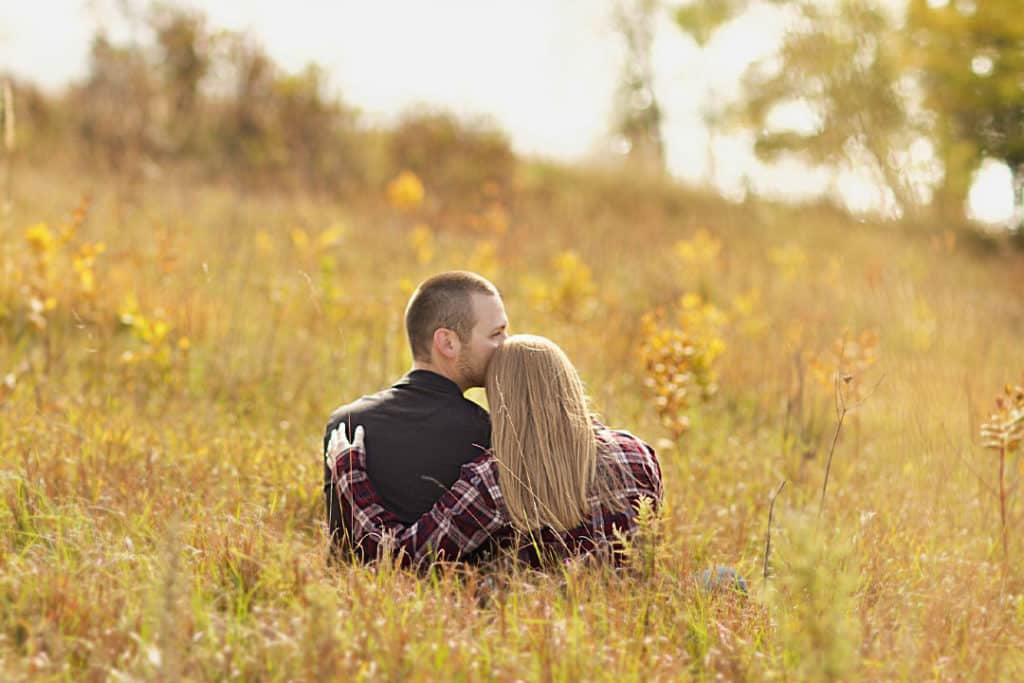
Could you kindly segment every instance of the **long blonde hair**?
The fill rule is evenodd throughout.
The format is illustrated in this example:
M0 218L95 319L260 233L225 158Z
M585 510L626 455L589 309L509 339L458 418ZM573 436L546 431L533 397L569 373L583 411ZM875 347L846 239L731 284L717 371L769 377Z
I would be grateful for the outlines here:
M615 466L606 466L599 448L583 384L575 368L561 348L549 339L532 335L513 335L493 355L486 375L486 390L492 417L492 448L499 465L499 486L514 527L523 532L549 527L557 531L566 531L577 526L590 516L590 500L592 496L616 509L624 509L624 503L617 503L612 490L616 485Z

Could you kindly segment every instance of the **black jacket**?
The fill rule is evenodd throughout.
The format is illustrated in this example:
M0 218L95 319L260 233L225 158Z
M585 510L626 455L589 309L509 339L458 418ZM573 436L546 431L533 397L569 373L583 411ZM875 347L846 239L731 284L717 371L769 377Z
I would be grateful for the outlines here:
M324 454L332 431L345 422L348 437L352 440L355 426L364 426L368 476L389 509L408 525L430 509L445 489L451 486L458 477L461 466L491 448L489 414L481 407L465 398L457 385L449 379L428 370L412 370L387 390L361 398L334 411L329 419L324 438ZM324 470L324 491L327 520L332 540L337 540L343 529L337 497L326 464Z

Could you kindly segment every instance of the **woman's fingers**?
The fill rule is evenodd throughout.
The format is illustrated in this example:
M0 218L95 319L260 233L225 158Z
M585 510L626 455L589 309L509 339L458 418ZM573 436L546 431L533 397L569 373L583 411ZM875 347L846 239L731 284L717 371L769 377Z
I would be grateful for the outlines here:
M330 468L333 469L336 457L337 430L332 430L328 443L325 455L325 457Z
M344 423L332 431L328 442L327 455L328 462L332 466L342 452L348 447L348 443Z
M343 452L352 447L364 450L365 431L362 426L357 426L354 432L352 441L348 442L346 426L343 422L336 429L332 431L328 442L326 456L328 466L333 469L337 460Z

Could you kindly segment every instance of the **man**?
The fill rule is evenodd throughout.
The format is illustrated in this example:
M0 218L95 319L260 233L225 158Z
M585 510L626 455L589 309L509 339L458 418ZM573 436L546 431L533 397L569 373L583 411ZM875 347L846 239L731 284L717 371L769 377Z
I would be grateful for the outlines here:
M467 389L484 385L487 366L493 353L507 337L508 320L496 286L477 274L461 271L438 274L421 283L411 297L405 312L406 329L413 357L413 369L385 391L358 399L335 410L329 418L324 439L324 452L333 430L343 423L349 435L357 425L365 427L367 435L367 475L379 493L385 507L408 524L430 509L443 492L457 480L461 466L490 448L490 421L487 412L462 396ZM324 489L327 520L333 549L343 539L346 529L330 474L325 462Z

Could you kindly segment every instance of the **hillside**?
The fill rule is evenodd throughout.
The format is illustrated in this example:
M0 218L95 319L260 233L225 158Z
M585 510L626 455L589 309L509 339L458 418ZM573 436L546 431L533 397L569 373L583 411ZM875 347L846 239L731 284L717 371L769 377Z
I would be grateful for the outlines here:
M982 446L979 432L1007 383L1024 383L1024 251L963 227L856 221L829 207L734 203L635 174L516 162L505 176L454 189L423 172L340 195L183 179L169 171L133 182L36 163L16 167L11 212L0 219L0 650L3 678L127 678L282 680L325 678L634 680L704 678L1016 680L1024 674L1024 570L1019 487L1006 497L1009 531L1005 558L1000 527L999 456ZM326 567L322 521L320 440L326 415L338 404L386 385L409 367L401 317L406 297L423 276L450 268L475 269L502 289L514 332L542 333L560 343L580 369L598 413L657 447L668 499L644 561L621 573L569 565L561 576L440 570L428 581L392 568ZM708 565L734 565L751 583L751 596L703 595L689 577ZM772 579L761 578L769 497L785 479L774 513ZM1005 460L1005 483L1014 487L1024 473L1020 447Z

